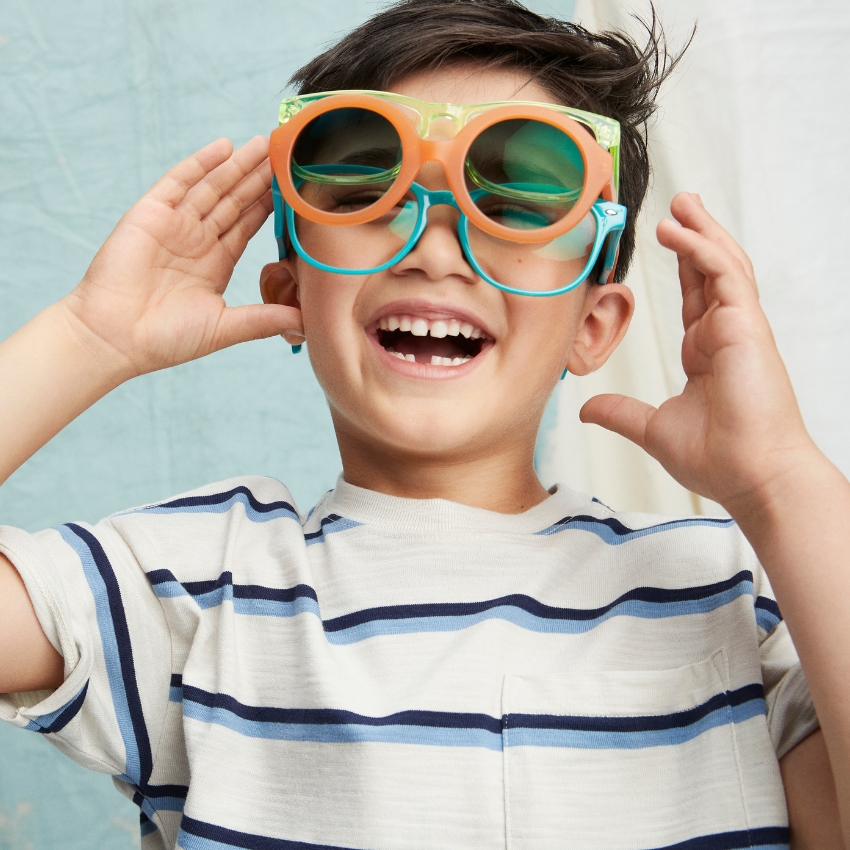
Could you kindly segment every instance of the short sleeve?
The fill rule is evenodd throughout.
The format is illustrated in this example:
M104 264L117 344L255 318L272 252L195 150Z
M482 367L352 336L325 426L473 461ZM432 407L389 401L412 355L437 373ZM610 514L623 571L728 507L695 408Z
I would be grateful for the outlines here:
M55 746L84 767L111 774L136 789L144 787L150 777L157 742L168 705L171 668L171 642L163 611L133 551L108 519L94 526L77 522L35 534L0 525L0 550L21 574L45 634L65 660L65 682L55 691L0 695L0 719L45 736Z
M805 676L790 634L775 599L766 574L759 564L754 575L755 609L759 633L759 652L764 685L769 732L779 760L797 744L818 728L819 724Z

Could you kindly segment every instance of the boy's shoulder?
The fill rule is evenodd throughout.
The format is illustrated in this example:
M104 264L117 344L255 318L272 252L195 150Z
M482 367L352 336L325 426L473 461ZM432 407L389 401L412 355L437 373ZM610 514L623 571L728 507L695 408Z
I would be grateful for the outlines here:
M106 521L118 526L129 518L183 514L225 514L231 512L237 505L241 505L247 518L260 522L280 518L288 518L301 522L301 517L291 492L280 480L269 476L245 475L213 482L159 501L144 504L112 514Z

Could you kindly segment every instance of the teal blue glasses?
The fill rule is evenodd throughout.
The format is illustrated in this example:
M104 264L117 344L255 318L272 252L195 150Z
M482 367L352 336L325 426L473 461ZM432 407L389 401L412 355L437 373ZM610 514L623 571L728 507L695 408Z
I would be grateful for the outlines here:
M457 230L462 250L471 267L486 282L506 292L534 296L552 296L572 291L589 277L604 250L604 256L597 279L601 284L608 280L614 268L619 242L626 221L626 208L619 204L601 200L594 203L586 217L573 229L545 244L509 242L478 230L461 211L451 191L429 190L416 183L411 184L408 198L379 220L360 225L322 225L298 218L282 197L275 178L272 188L275 213L274 230L281 260L287 256L287 235L296 254L313 267L336 274L361 275L379 272L394 266L413 250L428 225L428 210L437 205L449 205L459 211ZM558 264L560 285L535 288L536 281L551 284L553 277L541 266ZM510 282L498 279L499 271L516 266L526 268L522 274L512 274ZM513 218L530 217L526 211L512 211ZM480 198L486 191L478 190L471 194Z

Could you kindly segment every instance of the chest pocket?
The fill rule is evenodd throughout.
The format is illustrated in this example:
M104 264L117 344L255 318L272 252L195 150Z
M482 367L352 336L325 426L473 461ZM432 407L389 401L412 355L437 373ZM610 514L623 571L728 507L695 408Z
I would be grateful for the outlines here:
M765 722L763 693L758 683L731 691L724 652L720 651L703 662L674 670L606 673L571 677L505 676L503 692L503 739L507 845L510 850L540 850L552 848L575 850L697 850L769 847L775 850L788 845L787 817L781 780ZM751 776L745 777L742 761L748 760Z

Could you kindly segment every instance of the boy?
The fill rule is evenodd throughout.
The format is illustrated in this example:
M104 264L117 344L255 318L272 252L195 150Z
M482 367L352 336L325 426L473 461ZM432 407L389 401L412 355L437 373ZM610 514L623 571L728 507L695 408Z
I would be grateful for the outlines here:
M225 308L221 298L236 259L271 210L267 142L257 138L236 152L217 141L170 171L122 220L73 294L31 321L1 347L3 479L76 415L122 381L251 339L282 333L293 346L304 342L329 401L345 475L302 524L281 484L262 478L233 480L89 526L74 523L35 536L5 527L1 534L0 688L2 717L41 733L79 762L108 773L140 806L145 847L758 847L789 845L784 789L798 846L840 847L850 825L850 678L839 638L850 607L844 516L850 488L807 437L756 294L748 259L692 196L679 196L657 235L680 259L688 387L657 411L631 399L598 397L581 415L644 445L684 485L722 503L738 523L615 514L565 487L548 494L533 473L533 447L544 404L564 368L579 376L601 366L623 336L634 304L628 288L608 279L605 251L568 241L586 218L543 245L521 234L570 220L568 175L578 161L601 161L600 217L621 202L634 222L647 180L639 127L651 111L652 61L621 36L595 37L503 1L412 0L386 10L300 72L301 93L377 89L320 121L321 100L295 143L292 169L274 166L286 206L285 257L262 270L263 306ZM503 136L500 176L470 146L462 182L452 184L451 164L427 160L380 219L330 225L315 212L356 215L384 201L419 141L411 130L402 156L386 165L386 126L362 128L413 101L427 105L532 102L538 111L507 105ZM624 128L619 195L611 160L592 148L599 138L554 116L561 104L619 119ZM617 277L624 275L634 239L626 229ZM740 526L776 588L781 614ZM435 140L450 141L453 130L436 123Z

